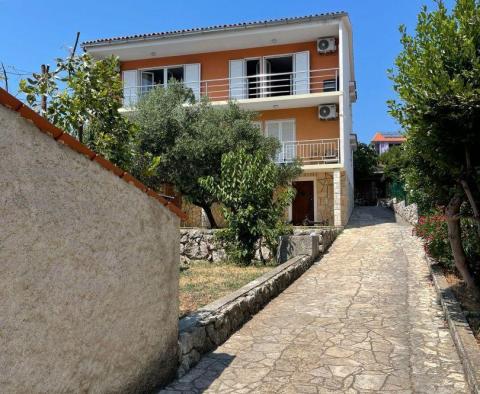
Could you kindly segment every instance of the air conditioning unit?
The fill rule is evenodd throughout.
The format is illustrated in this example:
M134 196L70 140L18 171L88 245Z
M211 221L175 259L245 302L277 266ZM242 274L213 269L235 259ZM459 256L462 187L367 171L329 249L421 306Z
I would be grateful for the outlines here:
M318 116L320 120L332 120L337 118L338 117L336 104L324 104L318 106Z
M318 53L323 54L334 52L337 50L336 40L335 37L325 37L321 38L317 38L317 49Z

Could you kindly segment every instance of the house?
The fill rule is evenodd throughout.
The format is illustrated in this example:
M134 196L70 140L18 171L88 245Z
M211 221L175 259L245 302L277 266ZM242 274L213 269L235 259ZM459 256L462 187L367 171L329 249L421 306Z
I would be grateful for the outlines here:
M400 145L406 141L405 137L399 133L391 132L390 133L384 132L377 132L374 136L371 142L374 147L378 155L385 153L393 146Z
M352 152L357 141L352 131L352 105L356 100L356 96L351 25L347 12L325 14L156 33L93 40L82 44L84 49L98 59L114 55L119 57L124 85L124 109L133 109L139 97L154 86L167 84L172 78L181 81L192 90L197 98L208 96L214 105L223 106L233 99L243 108L259 112L259 125L265 134L279 139L281 146L275 161L285 163L297 158L301 160L303 173L294 183L298 193L289 211L289 218L295 224L317 224L345 225L353 208L353 175Z

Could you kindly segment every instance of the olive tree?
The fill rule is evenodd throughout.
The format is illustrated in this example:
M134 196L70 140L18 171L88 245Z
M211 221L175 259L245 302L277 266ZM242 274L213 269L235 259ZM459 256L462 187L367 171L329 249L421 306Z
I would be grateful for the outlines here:
M170 81L167 88L159 87L153 89L141 99L133 116L134 120L139 127L138 140L139 153L137 159L136 175L150 187L158 189L163 183L171 184L190 202L202 208L205 212L212 227L216 227L215 219L212 213L212 204L220 202L217 194L205 188L199 181L202 177L210 177L217 181L221 175L221 161L224 154L242 148L248 153L261 152L268 156L273 157L278 147L277 139L264 137L259 128L254 122L257 114L243 110L233 103L223 106L213 106L206 98L196 103L191 90L184 88L181 84Z

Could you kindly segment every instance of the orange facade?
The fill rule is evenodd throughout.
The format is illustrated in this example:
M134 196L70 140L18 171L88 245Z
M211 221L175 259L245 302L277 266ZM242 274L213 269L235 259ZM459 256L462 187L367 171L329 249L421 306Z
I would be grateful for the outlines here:
M318 54L316 48L316 42L308 42L304 43L299 43L283 45L278 45L227 51L205 53L186 55L126 61L121 62L121 71L149 68L196 63L201 63L201 80L207 80L225 78L229 78L229 60L262 57L262 56L285 55L305 51L310 51L310 70L321 69L338 68L338 51L334 53L323 55Z
M121 71L134 70L196 63L200 63L201 81L228 78L229 74L229 60L256 58L265 56L293 54L297 52L310 51L310 70L338 68L339 64L338 51L330 54L318 54L316 47L316 42L309 42L281 45L277 45L236 50L165 57L127 61L121 62ZM270 120L276 120L295 119L296 140L306 140L339 138L339 120L323 121L318 119L318 107L314 107L271 110L260 112L259 121L264 122ZM210 99L214 100L219 98L209 94Z
M280 120L295 119L296 141L307 140L339 138L339 123L338 119L329 121L319 120L317 107L308 107L306 108L299 108L283 109L263 111L259 113L258 120L262 122L262 129L266 129L264 123L271 120Z

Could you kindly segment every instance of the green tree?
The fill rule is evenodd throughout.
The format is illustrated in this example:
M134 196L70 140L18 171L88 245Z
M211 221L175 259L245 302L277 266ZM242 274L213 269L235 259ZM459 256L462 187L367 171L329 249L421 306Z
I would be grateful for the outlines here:
M257 151L251 154L243 148L236 151L224 154L221 161L221 177L217 179L211 176L202 179L200 183L218 199L222 204L227 227L221 230L218 236L225 243L228 256L234 261L241 264L248 264L253 260L255 252L255 246L263 236L268 238L269 246L275 246L276 240L282 231L286 231L284 224L284 216L286 207L291 203L295 194L294 189L287 185L287 179L297 176L301 168L295 163L284 166L276 165L265 152Z
M55 70L51 71L47 69L42 73L35 74L20 82L20 90L26 94L27 102L43 116L60 128L77 138L98 153L125 169L129 170L131 166L134 152L134 144L135 126L118 111L122 105L123 88L119 73L118 59L112 57L98 61L94 60L89 54L83 54L79 56L70 56L66 59L57 59Z
M390 181L397 182L401 182L403 179L403 172L407 165L407 159L404 153L403 145L399 145L390 147L389 150L379 156L378 159L379 164L383 167L384 174L386 178Z
M354 167L354 179L362 179L367 178L372 176L377 166L378 162L378 156L374 148L370 145L363 143L359 143L357 148L353 155Z
M432 205L443 205L447 216L448 234L456 267L469 287L474 287L474 278L468 266L462 242L460 222L460 210L463 203L468 200L477 223L480 218L478 213L480 160L480 87L480 6L476 0L459 0L450 14L442 1L437 1L437 9L429 12L425 6L419 14L415 35L408 35L404 26L400 27L403 49L396 60L396 70L389 72L399 99L389 103L392 115L397 119L407 133L406 152L409 164L406 176L408 188L421 191L423 196L429 196Z
M239 108L236 104L230 103L224 107L214 106L205 99L195 104L191 90L185 89L181 84L170 81L168 88L155 88L141 99L133 117L139 128L139 151L136 174L143 182L156 190L166 183L171 184L190 202L204 209L212 227L217 227L211 210L212 204L220 202L217 195L206 189L199 182L200 178L209 176L216 180L220 179L222 155L242 147L248 153L260 151L272 157L278 148L277 140L263 136L258 127L253 122L257 114Z

